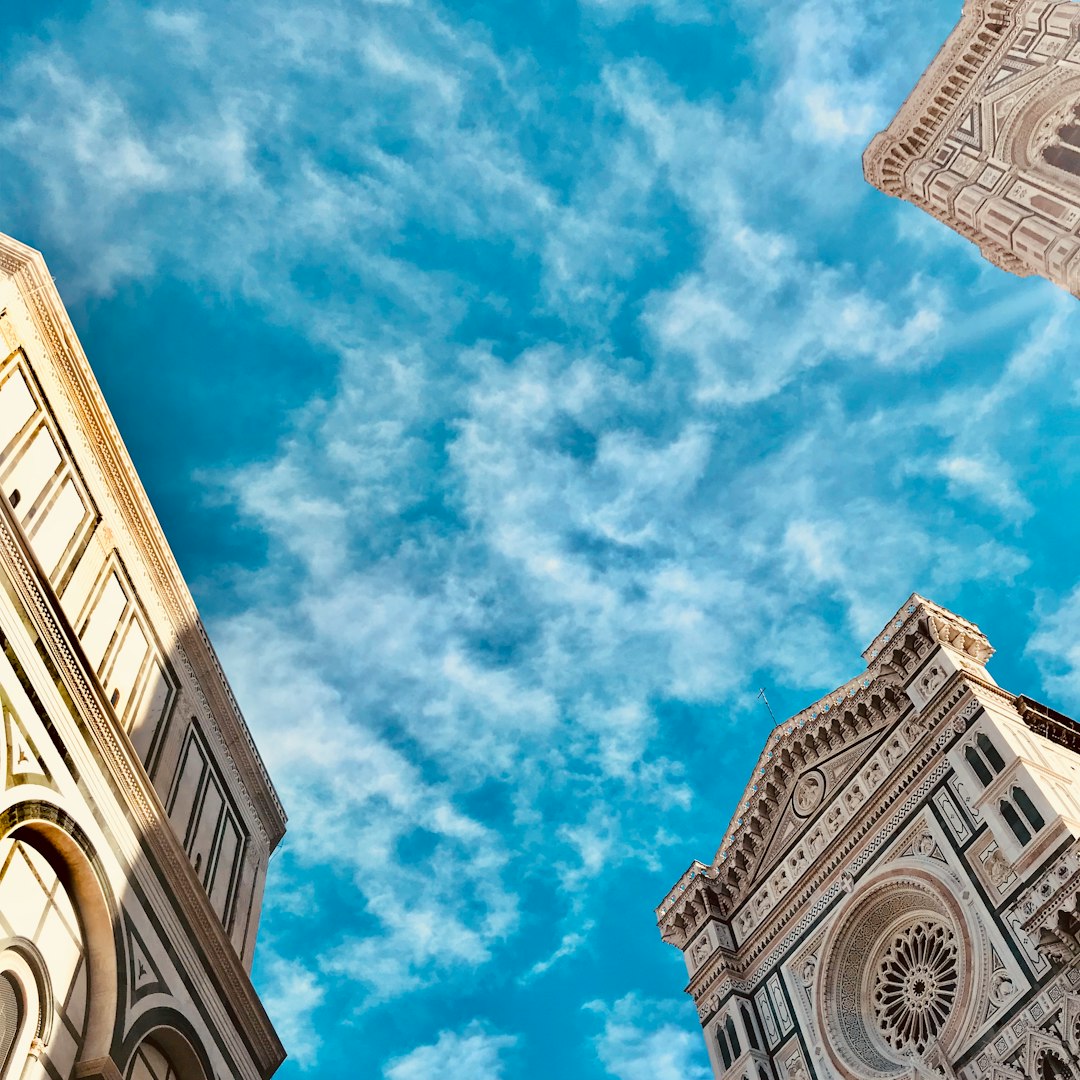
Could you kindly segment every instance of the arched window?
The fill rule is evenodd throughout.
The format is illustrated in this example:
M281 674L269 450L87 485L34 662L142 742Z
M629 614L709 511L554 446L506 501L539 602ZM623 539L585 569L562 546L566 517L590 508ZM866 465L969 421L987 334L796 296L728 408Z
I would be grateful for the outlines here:
M1071 1080L1071 1074L1062 1057L1052 1050L1048 1050L1040 1057L1038 1070L1039 1080Z
M995 773L1000 773L1004 767L1004 761L995 746L985 734L978 733L976 740L979 749L982 753Z
M1063 171L1080 176L1080 151L1070 146L1052 145L1043 149L1042 156L1047 163Z
M1063 144L1080 149L1080 124L1073 122L1058 128L1057 133L1059 139Z
M741 1053L741 1049L734 1023L730 1016L726 1019L725 1028L732 1050L734 1057L739 1057Z
M0 1075L7 1075L16 1042L21 1030L25 1014L25 1006L20 987L7 971L0 975Z
M729 1068L733 1060L726 1036L722 1026L718 1025L715 1033L717 1043L725 1069Z
M761 1048L760 1047L754 1024L745 1004L740 1006L742 1019L751 1048L756 1050Z
M992 775L986 764L975 748L969 745L965 751L965 757L968 763L971 767L984 787L988 786L992 780Z
M1027 794L1022 788L1014 787L1012 791L1012 798L1028 822L1035 833L1039 832L1045 824L1044 819Z
M999 805L1000 812L1021 845L1025 846L1031 839L1031 834L1014 807L1008 800L1002 800Z
M759 1067L758 1074L758 1080L769 1080L765 1072L764 1067Z

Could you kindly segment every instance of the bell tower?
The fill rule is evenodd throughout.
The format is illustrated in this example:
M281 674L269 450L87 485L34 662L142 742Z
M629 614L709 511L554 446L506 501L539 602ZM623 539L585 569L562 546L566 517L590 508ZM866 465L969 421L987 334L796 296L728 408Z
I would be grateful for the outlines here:
M1066 0L966 0L960 21L889 126L874 138L862 157L866 179L877 188L923 209L975 243L989 261L1020 276L1041 275L1080 297L1080 4Z

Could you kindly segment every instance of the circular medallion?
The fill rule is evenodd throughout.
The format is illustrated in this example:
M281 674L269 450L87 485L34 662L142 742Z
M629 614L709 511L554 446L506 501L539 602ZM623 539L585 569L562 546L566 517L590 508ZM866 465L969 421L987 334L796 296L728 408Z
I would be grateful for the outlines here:
M801 817L807 817L819 808L824 798L826 785L825 778L821 771L815 768L807 771L799 778L795 786L792 797L792 803L795 813Z
M913 1056L923 1055L935 1042L948 1049L955 1040L965 1004L958 990L972 974L971 942L963 934L964 916L948 890L922 870L910 874L885 876L856 889L844 913L824 945L815 990L825 1045L843 1075L898 1077L906 1074Z

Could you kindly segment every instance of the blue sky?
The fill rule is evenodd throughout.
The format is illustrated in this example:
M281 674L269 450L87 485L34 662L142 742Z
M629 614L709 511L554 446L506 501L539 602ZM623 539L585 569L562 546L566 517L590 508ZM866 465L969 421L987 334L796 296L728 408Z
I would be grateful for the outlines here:
M1080 570L1077 566L1077 302L1045 282L1007 277L946 228L869 188L860 177L861 149L885 125L959 15L959 0L911 6L850 1L538 0L525 4L412 0L142 4L10 0L0 73L0 228L43 250L290 813L290 832L272 867L255 978L292 1056L279 1075L399 1080L521 1078L701 1080L708 1072L679 954L659 942L650 911L693 857L711 859L768 728L757 688L785 715L859 671L859 651L914 588L978 622L1001 652L991 669L1005 686L1080 709Z

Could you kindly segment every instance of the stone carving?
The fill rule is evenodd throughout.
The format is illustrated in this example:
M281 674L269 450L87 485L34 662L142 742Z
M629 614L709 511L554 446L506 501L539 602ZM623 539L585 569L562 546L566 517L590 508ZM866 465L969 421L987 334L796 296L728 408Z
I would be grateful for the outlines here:
M691 953L691 957L694 967L700 967L712 953L713 949L712 943L707 932L701 935L693 947Z
M916 839L914 847L917 852L922 856L929 857L933 855L937 846L935 839L929 832L923 831Z
M801 777L796 785L792 798L792 803L797 814L804 817L809 816L820 806L824 797L826 786L824 777L820 770L812 769L807 772Z
M998 846L994 842L988 850L983 860L983 864L993 886L997 889L1003 889L1011 881L1015 879L1010 863Z
M1076 106L1080 93L1072 45L1077 40L1080 14L1074 3L1040 0L997 0L991 3L966 3L959 24L886 131L875 137L863 157L866 178L883 191L917 205L975 243L990 262L1021 276L1039 273L1076 294L1080 287L1080 243L1075 235L1080 219L1080 136Z
M874 977L873 994L876 1021L887 1042L896 1049L922 1054L942 1029L955 1002L959 975L956 943L952 932L940 922L920 921L896 935L879 961Z
M1003 971L993 973L990 989L990 1000L999 1007L1005 1005L1016 993L1016 987L1011 977Z
M929 700L945 681L945 674L941 667L934 665L930 669L920 680L920 687L924 699Z
M800 1051L797 1050L785 1060L785 1068L787 1077L791 1080L804 1080L808 1075L805 1064Z

